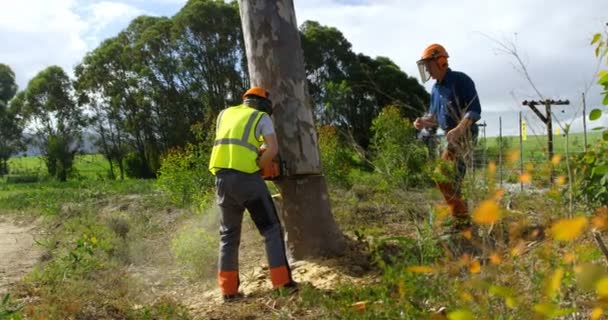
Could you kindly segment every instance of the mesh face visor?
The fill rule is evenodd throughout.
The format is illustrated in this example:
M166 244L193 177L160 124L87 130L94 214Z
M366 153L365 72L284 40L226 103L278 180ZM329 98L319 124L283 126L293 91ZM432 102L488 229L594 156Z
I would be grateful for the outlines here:
M420 77L423 84L429 80L430 80L431 76L429 71L428 63L431 61L428 59L422 59L417 61L418 71L419 69Z

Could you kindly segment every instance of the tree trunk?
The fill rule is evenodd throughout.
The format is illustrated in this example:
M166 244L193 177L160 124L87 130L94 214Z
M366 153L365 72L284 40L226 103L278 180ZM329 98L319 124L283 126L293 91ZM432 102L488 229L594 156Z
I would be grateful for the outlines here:
M276 181L283 198L281 213L285 224L289 254L294 259L313 257L338 255L344 251L346 242L333 217L331 212L326 182L321 172L321 164L311 100L308 90L302 49L294 11L293 0L239 0L240 8L251 86L263 86L269 91L274 110L273 117L279 143L280 156L285 163L286 172L284 177Z

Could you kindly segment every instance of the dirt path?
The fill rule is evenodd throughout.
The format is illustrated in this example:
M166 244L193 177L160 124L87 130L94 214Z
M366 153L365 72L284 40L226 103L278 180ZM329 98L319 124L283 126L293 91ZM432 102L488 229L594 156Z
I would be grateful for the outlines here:
M34 240L35 231L33 225L21 225L7 218L0 217L0 295L6 293L12 284L16 282L28 273L36 263L40 255L40 251Z

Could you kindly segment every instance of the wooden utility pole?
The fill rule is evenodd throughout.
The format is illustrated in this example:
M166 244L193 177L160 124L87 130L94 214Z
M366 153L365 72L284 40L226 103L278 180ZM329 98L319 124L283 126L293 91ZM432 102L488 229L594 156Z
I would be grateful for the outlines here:
M535 101L531 101L523 100L522 105L530 107L535 114L545 123L547 128L548 144L548 158L550 162L553 157L553 139L552 120L551 105L569 105L569 101L556 100L544 99L546 100ZM538 105L544 105L546 110L546 115L544 115L535 107ZM554 174L553 169L551 169L551 177L550 175L551 182L553 182Z
M327 184L321 170L321 163L316 130L313 118L312 100L309 94L299 33L297 26L293 0L239 0L241 17L251 85L265 87L270 93L270 97L273 102L273 120L277 134L280 155L285 164L286 173L282 178L275 181L282 195L281 211L286 230L289 255L295 259L310 257L329 256L341 254L346 246L346 240L336 223L331 212Z

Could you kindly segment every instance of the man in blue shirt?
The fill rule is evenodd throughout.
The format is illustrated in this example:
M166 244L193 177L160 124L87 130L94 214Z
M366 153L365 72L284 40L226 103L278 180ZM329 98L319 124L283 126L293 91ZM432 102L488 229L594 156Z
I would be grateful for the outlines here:
M421 59L417 62L423 83L432 78L436 80L431 93L431 103L429 112L422 117L415 119L414 126L419 130L426 128L441 128L446 134L448 144L441 156L442 160L448 161L455 166L455 174L441 181L437 181L437 185L449 207L457 225L461 226L469 224L469 216L467 204L463 199L461 193L462 181L465 175L467 163L471 156L478 131L476 123L480 118L481 108L474 82L464 73L451 70L448 66L448 54L444 47L438 44L432 44L425 49Z

